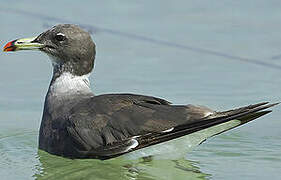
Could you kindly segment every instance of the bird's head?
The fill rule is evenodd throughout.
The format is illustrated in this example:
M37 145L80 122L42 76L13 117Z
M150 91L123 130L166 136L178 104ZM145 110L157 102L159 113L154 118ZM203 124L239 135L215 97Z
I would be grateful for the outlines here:
M6 52L12 51L27 50L39 50L45 53L50 56L53 61L53 64L56 71L69 72L75 75L82 75L89 74L92 70L94 66L95 52L95 45L89 33L80 28L79 26L70 24L59 24L48 30L42 33L38 37L18 39L10 42L6 44L3 50Z

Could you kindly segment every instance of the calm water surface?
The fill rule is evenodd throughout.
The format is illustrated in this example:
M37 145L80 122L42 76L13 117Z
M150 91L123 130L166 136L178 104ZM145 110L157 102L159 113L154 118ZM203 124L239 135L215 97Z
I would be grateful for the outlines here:
M0 13L0 47L8 41L16 38L34 36L57 23L74 23L82 25L91 32L97 45L97 53L95 70L91 77L92 87L96 94L119 92L127 92L151 95L165 98L177 104L202 104L214 109L221 110L262 101L281 101L281 2L276 0L260 1L241 0L235 1L211 1L181 0L176 2L159 0L155 1L82 1L39 1L17 0L1 2ZM275 107L273 113L241 127L212 138L177 160L167 159L143 158L135 160L113 159L108 161L90 160L71 160L51 155L37 150L37 140L43 105L43 100L49 84L52 69L47 56L37 52L21 52L17 53L0 53L0 171L1 179L145 179L153 180L164 179L280 179L281 171L281 107Z

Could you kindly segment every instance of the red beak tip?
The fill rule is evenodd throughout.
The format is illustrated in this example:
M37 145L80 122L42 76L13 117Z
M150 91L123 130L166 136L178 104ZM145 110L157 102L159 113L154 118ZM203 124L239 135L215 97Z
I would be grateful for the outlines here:
M16 40L12 41L11 41L6 44L3 49L4 52L13 51L16 49L14 45L14 44Z

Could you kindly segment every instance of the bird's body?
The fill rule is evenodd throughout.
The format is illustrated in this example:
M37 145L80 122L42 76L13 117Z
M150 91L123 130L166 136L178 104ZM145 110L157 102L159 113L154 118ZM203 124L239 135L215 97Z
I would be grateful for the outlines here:
M125 141L133 137L155 133L168 133L168 130L180 125L185 124L207 116L213 113L210 109L203 107L198 107L190 105L186 106L171 106L169 101L153 97L140 95L128 94L108 94L96 96L91 92L87 76L74 76L69 73L62 73L61 75L52 80L46 97L42 121L40 130L39 143L40 148L52 153L72 157L81 157L96 156L97 153L87 154L89 151L119 142ZM102 155L102 151L98 153Z
M95 56L95 46L89 34L78 27L78 26L66 24L68 25L58 25L34 38L28 41L26 39L13 41L7 44L4 50L9 51L24 49L37 48L51 56L53 60L53 76L45 100L43 116L40 129L39 140L39 148L53 154L74 158L93 158L106 159L118 156L150 146L165 142L188 135L235 120L238 121L231 126L214 132L206 137L201 138L198 142L202 141L209 137L245 123L250 121L270 112L269 110L264 110L276 104L260 103L229 111L221 112L216 112L208 108L202 106L186 105L173 105L169 102L163 99L154 97L132 94L108 94L96 96L90 89L88 77L93 68Z

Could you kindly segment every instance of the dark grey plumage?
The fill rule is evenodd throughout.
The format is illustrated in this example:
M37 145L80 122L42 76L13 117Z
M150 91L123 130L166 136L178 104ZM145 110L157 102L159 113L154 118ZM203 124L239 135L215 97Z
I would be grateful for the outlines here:
M41 50L54 58L58 66L54 66L56 69L53 71L57 73L65 72L69 72L75 75L82 75L87 74L91 72L94 66L95 54L96 54L94 41L92 41L89 33L79 28L78 26L69 24L65 24L61 25L58 25L47 31L39 35L33 42L36 42L44 44L44 46Z
M57 114L58 118L50 119L51 127L43 129L46 131L51 131L51 136L46 138L45 133L40 133L40 140L46 139L49 143L40 143L42 149L46 150L51 153L74 158L96 158L105 159L113 157L145 147L173 139L179 137L222 123L235 119L241 119L243 124L270 112L271 111L261 111L274 105L265 105L268 103L262 103L224 112L215 112L211 115L205 117L205 113L210 109L189 105L170 105L167 101L153 97L129 94L107 94L84 99L78 102L69 110L61 111ZM138 140L138 146L132 149L126 149L134 143L132 140ZM64 114L66 118L61 118L61 114ZM173 128L171 132L164 131Z
M95 54L95 45L89 34L77 26L68 24L63 24L56 26L40 35L32 41L42 51L46 53L53 58L53 63L54 69L53 76L45 101L44 109L39 138L39 148L53 154L74 158L96 158L105 159L118 156L126 153L186 135L223 123L236 119L240 121L240 125L250 121L268 113L272 111L264 110L276 104L261 103L223 112L217 112L205 107L190 105L173 105L169 102L159 98L148 96L129 94L109 94L94 96L89 87L87 76L92 70L94 66ZM4 46L8 50L15 50L20 48L18 47ZM14 45L18 42L13 41Z

